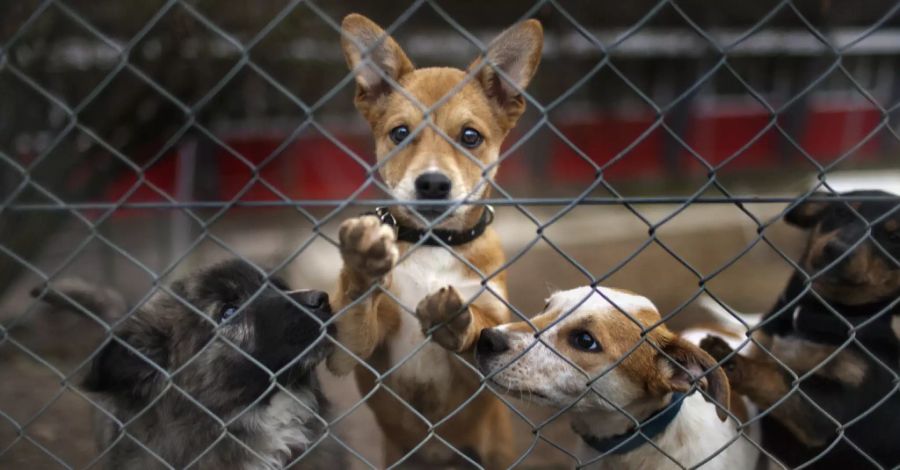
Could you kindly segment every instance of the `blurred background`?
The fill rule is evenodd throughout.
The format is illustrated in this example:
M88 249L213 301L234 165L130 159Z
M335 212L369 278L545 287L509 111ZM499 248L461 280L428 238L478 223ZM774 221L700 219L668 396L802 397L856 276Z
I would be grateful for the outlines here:
M374 157L367 125L352 107L353 82L340 53L338 24L345 14L359 11L389 29L416 64L466 66L495 34L524 17L539 18L547 34L542 63L529 89L529 109L507 141L495 197L533 199L498 207L497 227L509 257L510 300L523 316L536 312L551 291L598 281L651 296L676 329L697 316L696 297L705 291L742 311L761 311L773 303L802 247L803 233L777 222L788 201L823 181L839 189L900 184L896 115L900 96L900 4L891 1L841 2L818 0L736 2L682 1L447 1L417 2L236 0L225 3L208 0L163 1L21 0L0 5L0 332L0 468L82 467L97 455L90 434L89 405L71 386L106 330L84 317L45 311L27 295L30 289L72 275L118 287L137 305L159 284L196 267L229 256L242 256L269 267L298 287L332 289L340 261L333 239L339 221L368 209L352 201L386 197L366 176ZM338 433L377 466L381 455L369 412L362 406L337 425ZM351 379L325 378L330 395L346 410L358 399ZM567 465L566 455L542 442L523 466ZM546 435L564 447L573 444L565 426L554 424ZM532 436L523 421L523 448ZM537 418L547 411L522 407Z

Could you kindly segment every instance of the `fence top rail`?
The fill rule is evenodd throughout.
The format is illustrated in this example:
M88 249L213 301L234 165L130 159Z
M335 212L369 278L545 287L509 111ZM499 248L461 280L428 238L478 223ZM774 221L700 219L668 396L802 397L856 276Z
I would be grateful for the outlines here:
M398 205L420 206L456 205L459 201L448 201L444 202L384 199L369 199L348 201L344 199L298 199L286 201L201 201L179 202L133 202L129 203L101 202L68 203L64 204L34 203L9 204L0 210L23 211L140 209L168 210L173 209L220 209L224 207L243 207L252 208L271 207L329 207L341 205L363 207L372 207ZM660 204L785 204L796 202L798 198L794 196L726 196L717 197L662 196L658 197L587 197L579 200L579 204L587 205ZM572 198L561 197L542 198L481 199L464 202L468 205L525 206L562 206L571 204ZM857 202L893 201L900 203L900 196L856 195L837 195L835 196L810 196L804 200L811 202L832 202L836 201Z

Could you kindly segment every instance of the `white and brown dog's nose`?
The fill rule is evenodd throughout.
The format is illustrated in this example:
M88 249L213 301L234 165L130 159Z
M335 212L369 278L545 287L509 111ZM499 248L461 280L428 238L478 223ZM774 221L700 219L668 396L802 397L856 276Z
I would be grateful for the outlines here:
M509 345L504 335L500 332L494 329L483 329L476 346L477 354L482 357L499 354L509 350Z
M416 197L421 200L441 200L448 199L451 191L452 185L450 178L441 172L432 171L421 174L415 180Z

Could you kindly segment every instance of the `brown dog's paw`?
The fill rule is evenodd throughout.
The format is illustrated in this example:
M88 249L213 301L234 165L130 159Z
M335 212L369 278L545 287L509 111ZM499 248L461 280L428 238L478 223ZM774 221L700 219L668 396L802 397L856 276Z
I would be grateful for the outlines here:
M718 362L722 362L722 368L728 377L730 384L732 388L737 388L742 384L743 370L742 364L744 360L742 356L735 354L729 358L727 357L735 351L726 341L721 338L716 336L709 335L700 341L699 346Z
M396 236L393 229L389 226L385 225L375 216L363 216L350 219L342 223L339 232L340 251L346 268L350 270L364 283L366 287L381 280L396 264L399 253L396 243Z
M422 330L426 335L436 326L441 325L438 329L432 332L433 339L444 348L454 351L459 351L462 346L465 334L472 320L470 311L464 304L458 291L453 286L447 286L425 297L418 305L416 309L416 315L419 319Z

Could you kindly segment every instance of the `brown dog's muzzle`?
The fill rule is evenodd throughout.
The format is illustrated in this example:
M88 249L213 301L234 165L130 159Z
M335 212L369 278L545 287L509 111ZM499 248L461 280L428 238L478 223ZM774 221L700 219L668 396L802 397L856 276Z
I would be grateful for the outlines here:
M452 188L452 182L444 173L433 171L424 173L418 176L415 181L416 198L422 200L444 200L448 199Z

